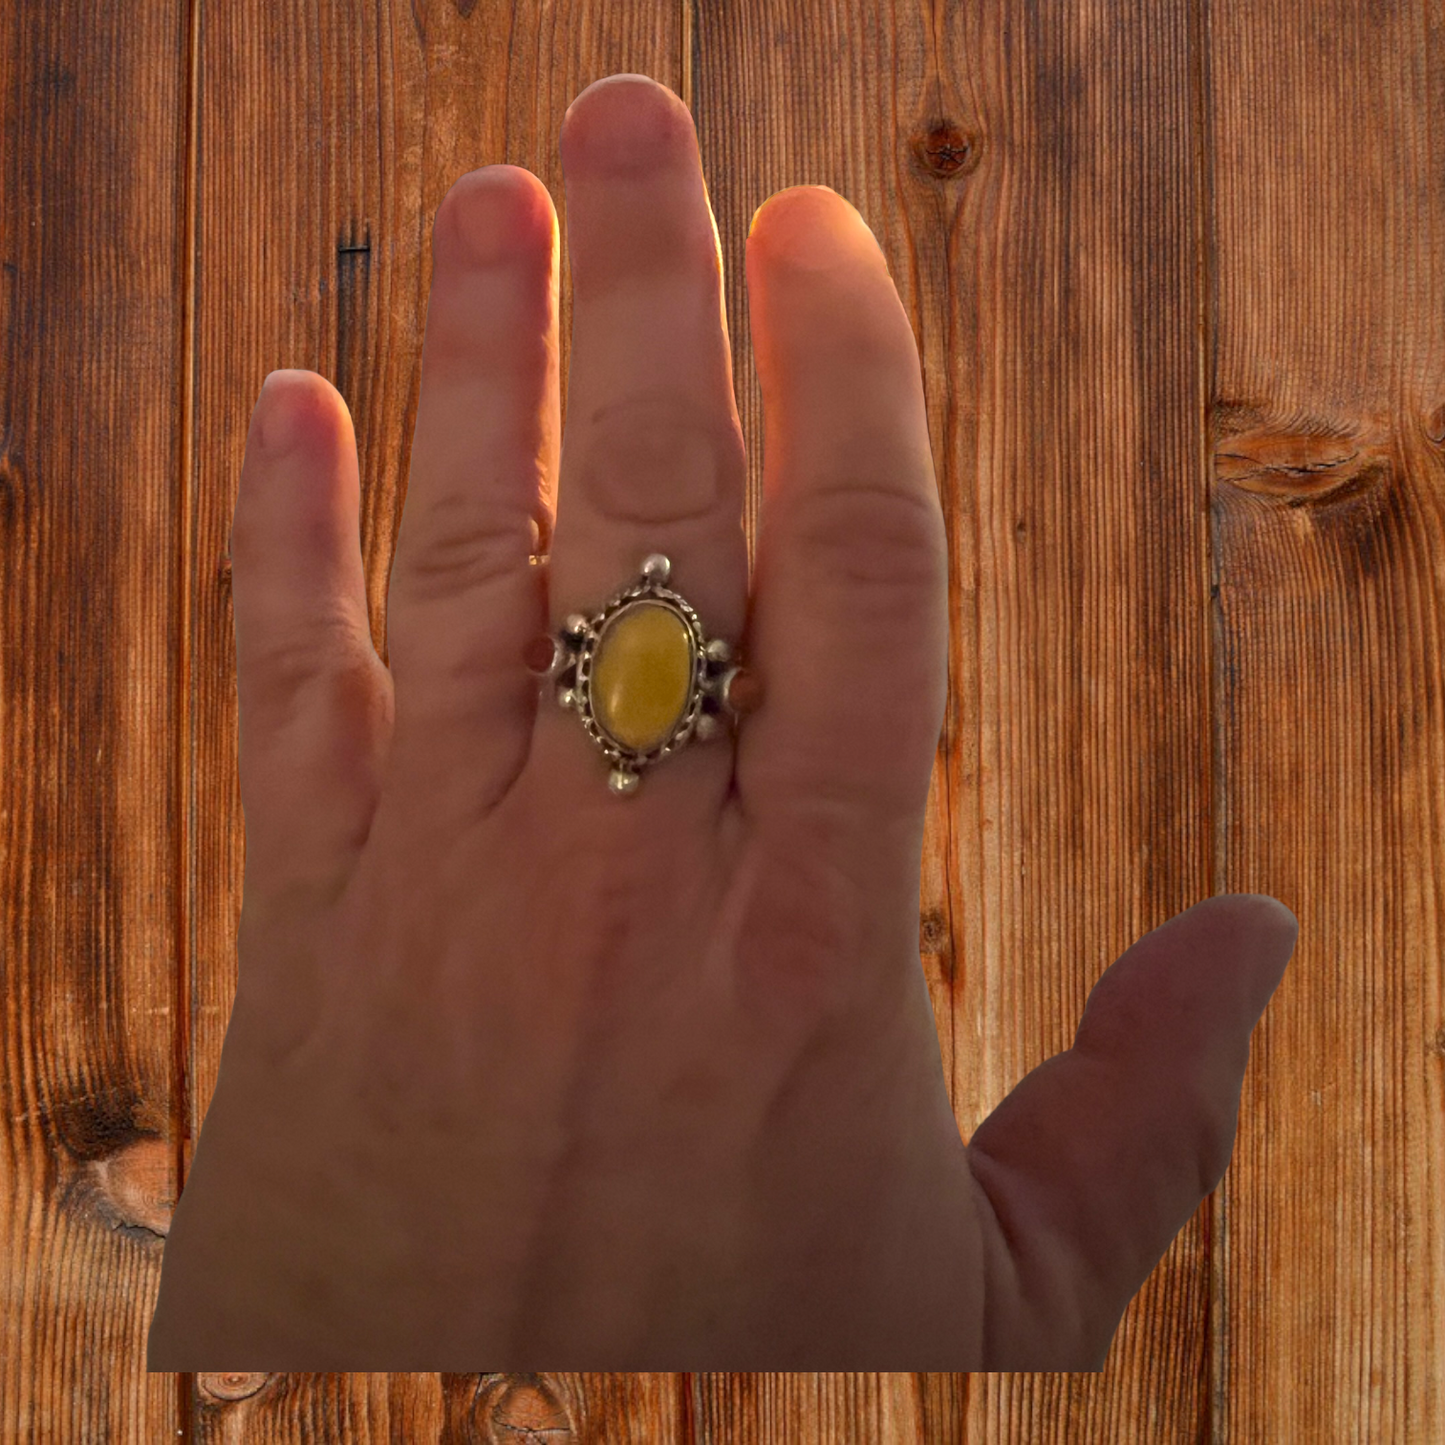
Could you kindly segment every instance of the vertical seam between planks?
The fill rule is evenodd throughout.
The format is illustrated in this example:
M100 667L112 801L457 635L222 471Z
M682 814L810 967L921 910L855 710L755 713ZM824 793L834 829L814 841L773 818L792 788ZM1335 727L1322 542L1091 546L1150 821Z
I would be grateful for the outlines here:
M696 1404L693 1393L698 1386L698 1376L691 1372L682 1372L679 1377L681 1385L678 1395L680 1409L679 1438L682 1445L696 1445Z
M193 493L195 394L195 265L198 140L198 67L201 0L186 0L185 127L182 184L183 232L180 365L179 521L177 527L177 602L176 741L173 796L177 799L175 871L176 1006L173 1013L172 1123L177 1201L183 1186L188 1129L191 1009L189 928L192 919L188 896L191 792L189 771L190 597L193 555L194 498ZM189 1445L193 1438L193 1376L187 1372L176 1373L176 1403L180 1438Z
M679 54L682 67L681 86L681 97L693 116L695 129L700 135L703 128L696 109L696 79L698 71L700 43L700 30L696 8L696 0L681 0L679 8L679 19L681 27Z
M1196 263L1199 279L1197 290L1200 322L1196 350L1199 374L1201 456L1198 478L1204 498L1204 582L1208 616L1206 684L1211 743L1209 795L1210 855L1206 863L1209 897L1218 893L1228 873L1228 829L1220 675L1223 640L1216 519L1213 492L1214 473L1212 415L1217 364L1212 109L1211 0L1198 0L1193 13L1196 142L1198 162ZM1226 1320L1228 1222L1221 1190L1211 1193L1207 1211L1205 1402L1206 1438L1214 1445L1229 1438Z

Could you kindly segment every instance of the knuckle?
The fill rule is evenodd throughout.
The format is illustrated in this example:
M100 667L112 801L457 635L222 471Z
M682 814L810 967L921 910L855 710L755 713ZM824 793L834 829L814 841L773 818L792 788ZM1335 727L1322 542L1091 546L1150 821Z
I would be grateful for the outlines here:
M729 418L718 416L677 392L641 393L596 411L588 418L577 480L590 508L604 521L657 525L713 516L725 500L740 493L747 468L746 451L739 427Z
M538 527L534 515L522 510L499 510L491 506L479 507L471 497L440 496L429 505L424 524L408 517L399 536L388 589L388 607L399 601L403 607L427 604L486 589L526 567Z
M913 488L881 482L876 477L836 474L800 490L796 502L796 515L792 523L796 548L811 558L834 583L913 605L920 591L931 593L947 571L947 540L937 499Z
M238 651L238 690L243 708L252 715L263 714L271 725L284 722L304 706L309 709L315 694L352 696L358 686L371 686L371 674L379 664L367 638L364 649L351 619L340 615L325 615L311 619L306 627L295 627L275 634Z

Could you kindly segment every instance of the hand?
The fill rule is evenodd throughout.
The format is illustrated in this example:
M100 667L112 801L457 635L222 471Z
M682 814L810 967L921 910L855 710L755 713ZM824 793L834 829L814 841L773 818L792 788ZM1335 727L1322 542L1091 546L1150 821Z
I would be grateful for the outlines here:
M359 542L357 452L345 402L319 375L291 370L271 378L253 415L231 536L246 844L238 987L215 1092L169 1238L147 1363L160 1370L1099 1369L1125 1306L1228 1166L1251 1032L1284 972L1297 930L1289 910L1260 895L1202 902L1138 941L1098 982L1072 1048L1029 1074L964 1145L949 1102L917 941L924 810L946 701L947 555L913 333L873 235L837 193L797 186L762 207L746 246L750 317L768 424L763 516L751 599L742 518L747 456L733 399L716 236L689 112L668 89L628 75L587 88L561 129L575 307L568 444L559 466L558 243L548 192L528 171L496 166L462 176L440 206L408 494L389 583L386 667L372 648ZM611 794L601 753L523 664L529 640L604 602L656 550L712 636L737 640L768 694L736 736L694 743L645 773L636 797ZM562 501L550 566L528 566L551 532L558 472Z

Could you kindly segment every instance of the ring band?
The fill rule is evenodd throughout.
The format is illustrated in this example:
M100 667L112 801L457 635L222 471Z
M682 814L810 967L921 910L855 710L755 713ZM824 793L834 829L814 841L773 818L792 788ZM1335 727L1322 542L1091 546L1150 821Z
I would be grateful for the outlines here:
M710 741L762 703L762 681L736 658L734 645L722 638L707 639L699 615L682 595L667 586L672 566L666 555L653 552L643 560L636 579L619 590L593 616L571 613L558 633L537 637L526 650L526 663L541 684L554 686L557 705L576 712L583 727L611 765L609 787L616 796L630 796L639 789L641 771L686 747L691 740Z

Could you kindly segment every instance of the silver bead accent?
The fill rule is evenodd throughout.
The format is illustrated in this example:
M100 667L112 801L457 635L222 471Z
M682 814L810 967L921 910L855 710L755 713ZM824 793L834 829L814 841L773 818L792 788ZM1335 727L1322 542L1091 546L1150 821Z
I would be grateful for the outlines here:
M581 638L590 631L590 623L587 617L579 613L572 613L567 616L562 629L565 634L575 638Z
M713 662L724 663L731 661L733 654L732 646L726 639L716 638L709 641L704 649L707 657Z
M732 705L729 694L732 682L742 669L740 666L733 666L716 679L715 695L722 706L732 717L740 717L739 713Z
M555 696L559 707L565 710L574 710L578 707L579 701L576 691L569 687L558 688Z
M614 795L621 796L629 796L637 792L640 782L639 774L624 768L614 767L609 774L609 788Z
M721 733L722 729L718 720L713 714L703 713L696 718L693 729L693 735L700 741L706 742L715 738Z
M659 552L646 556L639 571L651 582L664 585L669 581L671 566L669 558Z

